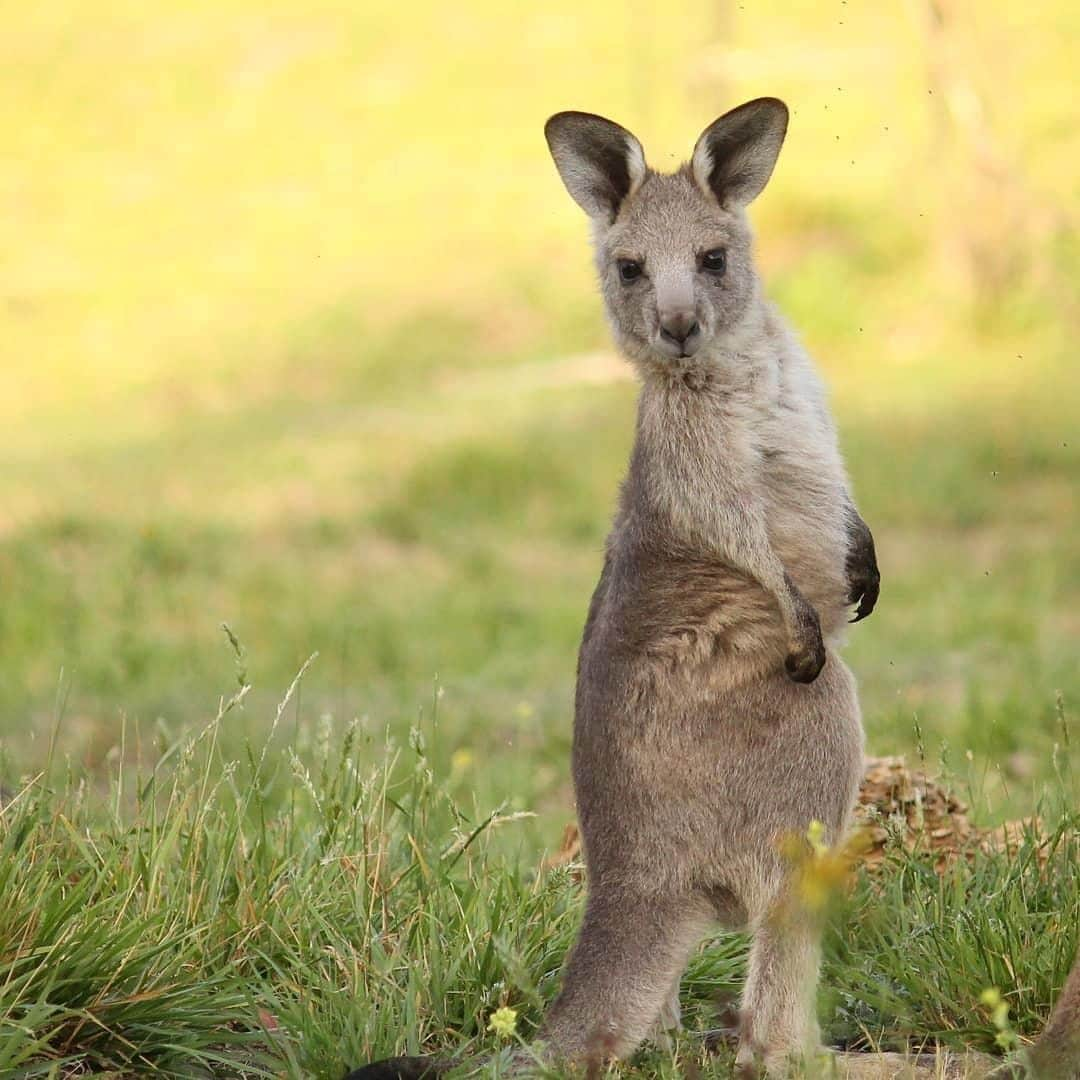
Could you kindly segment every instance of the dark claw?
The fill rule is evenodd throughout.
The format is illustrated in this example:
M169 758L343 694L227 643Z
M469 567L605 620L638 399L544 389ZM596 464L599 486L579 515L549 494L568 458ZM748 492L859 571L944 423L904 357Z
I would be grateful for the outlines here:
M848 602L859 606L849 622L857 622L871 614L878 599L880 587L880 577L873 538L869 529L852 507L850 511L851 516L850 533L850 546L846 562L846 571L849 584Z
M702 1035L703 1049L707 1055L717 1055L725 1051L731 1051L736 1049L739 1041L739 1031L737 1027L725 1026L706 1030Z
M868 616L874 609L880 592L880 576L874 567L866 578L865 582L853 588L848 601L852 603L858 602L859 605L854 615L849 621L855 623Z
M343 1080L434 1080L448 1070L447 1061L429 1057L397 1057L382 1060L351 1070Z

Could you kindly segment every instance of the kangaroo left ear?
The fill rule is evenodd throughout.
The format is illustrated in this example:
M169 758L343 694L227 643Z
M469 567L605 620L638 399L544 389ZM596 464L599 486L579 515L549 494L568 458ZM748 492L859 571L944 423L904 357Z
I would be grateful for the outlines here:
M763 190L771 175L786 134L789 109L777 98L760 98L741 105L715 120L698 139L692 158L692 170L697 183L705 193L714 196L725 210L745 207Z

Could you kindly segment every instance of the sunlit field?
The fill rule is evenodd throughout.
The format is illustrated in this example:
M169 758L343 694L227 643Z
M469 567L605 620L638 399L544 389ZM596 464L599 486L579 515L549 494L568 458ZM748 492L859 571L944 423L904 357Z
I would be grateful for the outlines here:
M1076 771L1080 570L1077 178L1080 136L1069 85L1080 11L1070 4L565 4L100 3L43 2L7 12L0 43L0 779L10 800L0 815L0 1076L272 1075L338 1077L347 1064L410 1048L493 1049L489 1011L511 1003L525 1038L551 994L581 906L574 873L537 871L573 816L568 767L575 650L632 434L635 385L608 343L581 215L561 186L541 135L546 116L565 107L605 113L635 131L655 167L675 166L713 117L751 96L783 96L794 115L775 178L752 211L768 291L802 334L826 377L861 511L876 534L884 587L874 617L853 628L847 656L859 679L869 747L943 771L982 825L1039 814L1056 854L981 857L943 883L918 858L900 859L882 894L863 881L838 915L821 1000L826 1041L909 1047L927 1041L1000 1050L980 991L1000 986L1021 1039L1037 1033L1075 952L1080 913ZM698 957L686 985L692 1027L740 983L743 941L724 936ZM680 1075L688 1054L707 1075L730 1067L683 1046L681 1056L646 1055L627 1075Z

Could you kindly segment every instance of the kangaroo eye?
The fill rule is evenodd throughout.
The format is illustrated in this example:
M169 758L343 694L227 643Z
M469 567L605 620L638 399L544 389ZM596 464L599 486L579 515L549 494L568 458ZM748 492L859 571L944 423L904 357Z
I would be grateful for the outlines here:
M705 252L702 258L702 266L704 270L710 273L718 275L723 274L726 269L726 251L723 249L716 249Z
M621 280L625 283L631 282L640 277L643 271L640 263L632 260L623 259L618 261L618 268Z

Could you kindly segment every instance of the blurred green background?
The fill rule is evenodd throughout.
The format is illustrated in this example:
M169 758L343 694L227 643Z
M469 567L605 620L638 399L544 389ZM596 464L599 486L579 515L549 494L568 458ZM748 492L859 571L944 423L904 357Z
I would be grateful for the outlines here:
M884 593L874 618L854 629L848 655L860 680L871 751L941 754L976 776L986 818L1030 810L1050 776L1076 702L1080 588L1076 219L1080 130L1070 94L1080 13L1075 4L933 3L493 3L96 3L48 0L6 8L0 48L0 737L9 781L41 768L55 731L57 753L94 775L115 753L146 764L177 731L210 718L235 683L235 659L219 626L227 621L242 642L253 695L227 722L227 738L257 737L301 662L318 651L288 722L305 733L326 715L404 731L441 696L438 753L479 802L539 810L534 840L551 845L571 811L567 762L575 649L632 433L634 385L609 345L591 272L586 223L561 186L541 137L544 118L565 107L606 113L636 132L655 167L674 166L710 119L746 98L772 93L793 107L790 134L773 182L753 210L767 287L808 343L828 381L859 503L878 538Z

